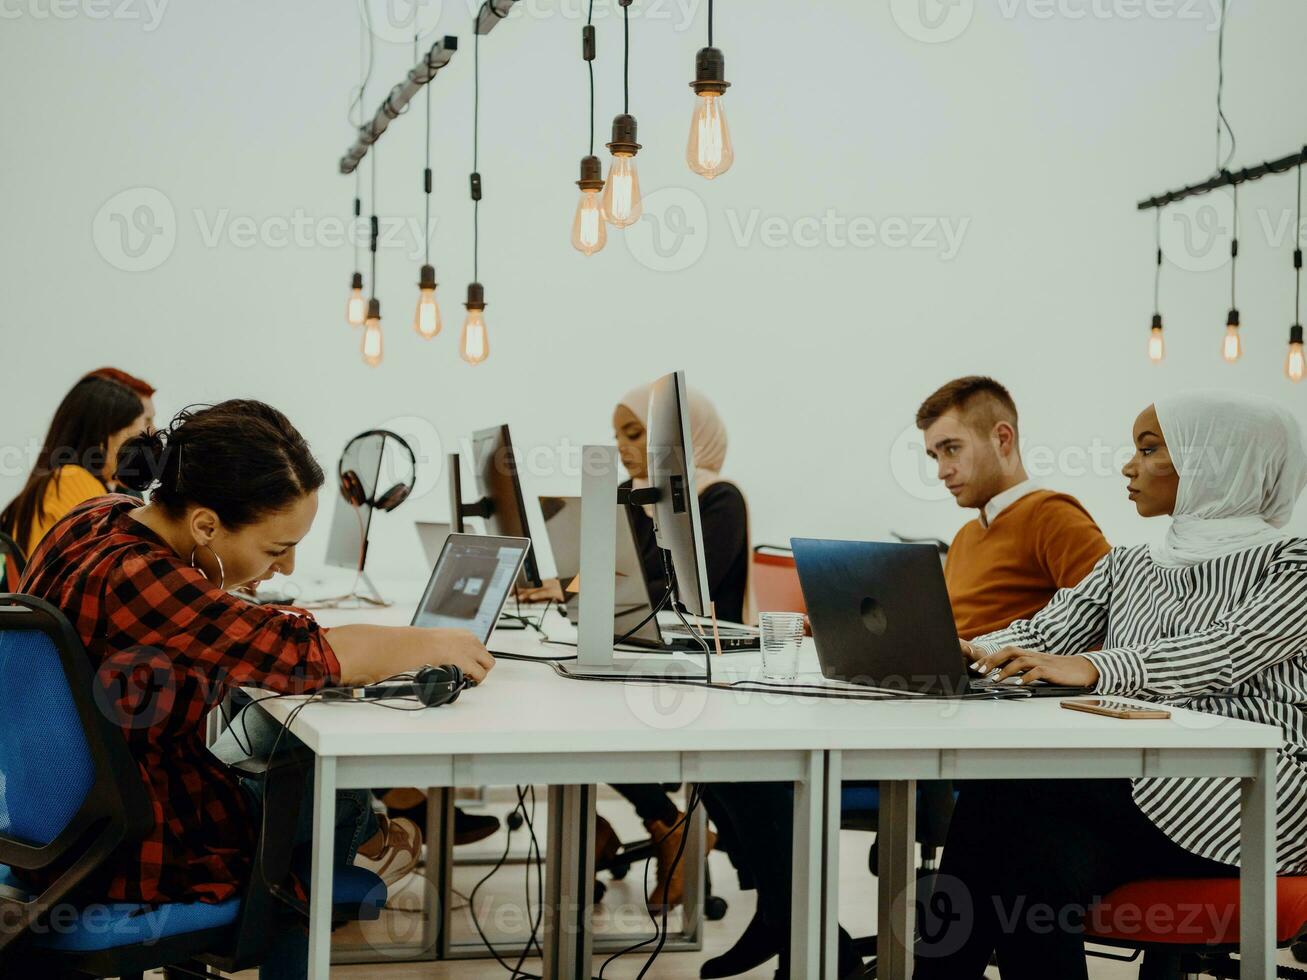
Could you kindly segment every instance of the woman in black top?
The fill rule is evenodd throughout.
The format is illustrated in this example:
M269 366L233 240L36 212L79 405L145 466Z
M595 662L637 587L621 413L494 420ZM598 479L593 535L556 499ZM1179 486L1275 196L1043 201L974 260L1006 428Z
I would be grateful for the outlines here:
M750 557L748 512L744 496L735 485L720 478L728 447L725 427L710 400L692 389L687 400L708 582L718 620L741 623L751 615L748 598L748 576ZM648 902L655 907L680 905L684 889L684 862L677 863L675 873L669 876L684 830L679 809L662 786L654 784L625 784L612 787L632 803L657 845L657 880ZM613 411L613 428L622 463L632 478L624 486L647 487L647 421L651 387L646 385L627 393ZM667 587L664 556L657 546L652 518L642 510L633 511L633 528L648 582L651 604L659 604ZM714 806L709 811L720 831L729 836L725 815ZM716 837L709 835L710 850Z
M726 458L727 440L725 427L710 400L692 389L688 406L705 557L709 586L719 620L740 623L746 620L750 553L747 505L739 488L719 476ZM622 463L632 478L624 486L647 486L646 426L651 388L645 385L625 395L614 411L613 427ZM634 513L634 528L653 602L661 600L667 584L663 557L656 543L652 519L641 510Z
M750 554L748 512L740 489L720 477L728 446L725 428L710 400L691 389L688 407L706 565L710 592L718 620L741 623L751 616L748 585ZM685 828L679 826L682 815L664 787L654 784L626 784L613 787L632 803L657 845L657 881L648 901L655 907L680 905L684 888L683 862L677 865L677 872L668 877ZM645 385L626 394L615 408L612 421L620 458L630 477L623 487L647 487L647 423L651 386ZM632 510L634 533L643 564L653 606L660 603L668 585L663 554L657 546L652 518L643 510ZM601 859L615 855L618 846L617 837L604 819L598 818L595 847ZM562 598L561 586L556 579L522 594L526 599ZM730 835L725 816L713 803L708 810L723 837ZM717 839L709 833L709 849Z

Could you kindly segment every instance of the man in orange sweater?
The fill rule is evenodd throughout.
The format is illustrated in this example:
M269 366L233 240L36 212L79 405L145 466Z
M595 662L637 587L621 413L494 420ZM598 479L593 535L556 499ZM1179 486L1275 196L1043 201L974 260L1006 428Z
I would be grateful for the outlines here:
M968 640L1009 625L1042 609L1059 589L1077 585L1110 548L1088 511L1072 496L1039 488L1028 476L1020 455L1017 408L1007 389L990 377L968 376L949 382L924 401L917 413L916 424L923 431L928 455L937 462L939 476L961 507L977 509L980 513L957 533L946 559L945 576L959 636Z

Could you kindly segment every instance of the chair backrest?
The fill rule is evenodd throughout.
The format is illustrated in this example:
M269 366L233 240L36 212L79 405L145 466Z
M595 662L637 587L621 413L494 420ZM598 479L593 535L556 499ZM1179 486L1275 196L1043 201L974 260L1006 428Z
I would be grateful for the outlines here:
M796 612L806 614L807 610L792 552L787 548L760 544L754 548L752 557L751 582L755 606L759 612Z
M29 925L86 879L124 842L139 839L152 827L152 816L139 773L121 733L101 710L94 693L95 678L86 651L70 624L56 608L34 597L0 593L0 779L0 862L20 872L33 872L48 885L23 902L0 894L0 950L19 936Z
M26 559L23 550L10 535L0 531L0 591L9 592L16 592L25 569Z

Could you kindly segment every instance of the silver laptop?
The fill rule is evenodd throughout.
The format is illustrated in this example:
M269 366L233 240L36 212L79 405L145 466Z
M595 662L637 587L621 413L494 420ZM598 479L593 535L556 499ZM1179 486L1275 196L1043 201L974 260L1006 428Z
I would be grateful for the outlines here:
M531 547L530 540L525 538L461 534L449 534L436 561L427 586L413 616L412 625L421 627L460 628L472 632L483 644L488 641Z

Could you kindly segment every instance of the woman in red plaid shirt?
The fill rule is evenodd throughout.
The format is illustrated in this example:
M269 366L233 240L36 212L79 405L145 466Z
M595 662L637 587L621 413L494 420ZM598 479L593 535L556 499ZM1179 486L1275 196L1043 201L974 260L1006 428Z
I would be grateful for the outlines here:
M135 437L120 452L117 474L127 486L152 490L147 505L126 496L100 497L76 509L51 529L31 558L21 590L59 606L78 632L110 695L100 700L124 731L153 805L155 826L138 847L124 850L111 864L104 898L137 903L220 902L239 894L250 875L260 819L258 798L206 748L206 716L232 689L248 685L280 693L309 693L326 686L365 684L428 664L453 664L481 683L494 662L477 639L465 631L349 625L326 631L308 617L248 602L228 591L293 571L296 546L312 525L324 476L303 438L280 412L257 401L230 401L179 416L166 431ZM350 863L362 840L375 851L385 846L365 797L340 804L337 859ZM302 974L306 955L302 937L294 936L264 977Z

